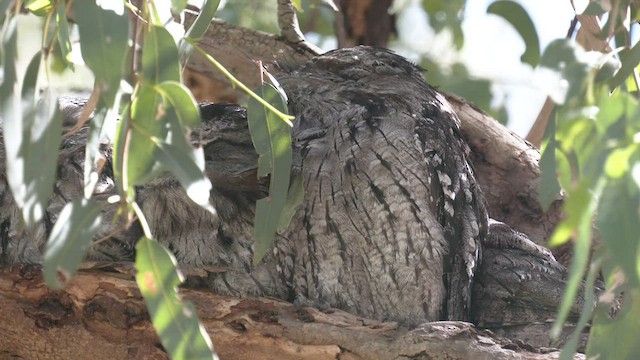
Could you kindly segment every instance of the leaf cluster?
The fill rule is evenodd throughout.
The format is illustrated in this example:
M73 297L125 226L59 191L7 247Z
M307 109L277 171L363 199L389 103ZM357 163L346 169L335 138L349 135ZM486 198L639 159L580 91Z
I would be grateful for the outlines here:
M183 281L173 255L157 242L136 200L136 188L169 173L178 180L193 201L210 212L216 212L210 202L211 182L206 175L204 149L191 143L189 132L200 125L200 113L192 94L181 82L181 64L194 49L201 52L196 40L204 34L220 2L206 0L198 18L184 36L173 23L173 16L185 10L186 1L159 2L148 0L130 2L43 0L3 1L0 7L2 33L0 103L8 185L19 208L26 229L43 219L54 184L61 138L81 129L91 112L85 153L83 196L68 203L61 212L49 236L44 253L45 280L51 287L60 287L73 276L100 228L103 204L92 198L102 168L98 149L108 123L115 123L117 128L113 143L113 170L118 194L108 200L118 204L118 217L128 219L124 223L139 221L144 232L136 247L137 282L163 344L172 358L214 358L212 343L198 320L193 306L180 298L176 287ZM259 261L269 247L277 229L287 225L295 205L287 197L300 196L301 188L289 195L289 174L291 163L290 118L287 114L282 92L266 85L258 91L266 101L243 85L211 58L212 62L254 98L248 106L252 137L260 154L259 175L272 177L269 197L257 204L255 261ZM73 68L71 34L73 27L77 27L82 58L95 76L94 89L77 124L63 132L63 117L57 105L57 96L48 85L51 72L63 68ZM17 65L19 15L24 10L44 18L42 47L23 73L19 73ZM76 24L67 23L69 15L75 19Z

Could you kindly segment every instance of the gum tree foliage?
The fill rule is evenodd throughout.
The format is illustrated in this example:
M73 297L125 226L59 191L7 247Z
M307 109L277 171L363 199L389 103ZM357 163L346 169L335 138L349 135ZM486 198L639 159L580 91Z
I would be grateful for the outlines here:
M180 61L190 51L200 51L196 44L218 7L218 1L205 1L200 18L184 35L166 30L172 14L180 14L187 1L93 1L29 0L0 2L2 81L0 88L0 102L6 151L8 182L27 226L41 219L52 188L62 126L53 91L47 86L49 75L60 63L72 68L69 34L73 25L67 23L67 14L72 10L77 23L83 59L96 77L90 105L94 110L87 147L84 198L66 205L44 251L45 280L54 288L73 275L100 221L100 206L90 198L97 179L97 145L106 124L122 113L115 136L114 170L119 192L120 216L140 219L146 234L137 245L137 280L163 344L173 358L215 357L210 340L200 326L191 305L181 300L175 288L182 281L171 254L156 242L135 200L134 186L144 184L168 170L175 174L195 202L210 210L208 195L211 185L205 175L202 149L192 147L186 140L185 131L200 122L194 97L180 82ZM541 50L536 31L526 11L514 1L500 0L492 3L487 11L502 17L512 24L527 45L521 59L547 77L548 91L556 105L546 130L542 151L541 204L548 207L561 191L565 197L564 219L549 240L550 247L572 241L575 249L570 268L570 283L558 312L556 330L560 329L579 287L580 280L586 277L586 298L599 300L594 309L587 300L580 324L591 322L588 357L624 359L640 353L640 263L640 129L639 82L640 44L633 44L631 34L640 18L637 0L591 1L582 14L600 16L603 20L599 37L613 45L610 53L586 52L572 39L557 39ZM261 159L259 174L272 173L271 203L257 206L256 222L257 254L267 249L276 230L285 223L292 210L287 197L290 154L286 128L289 117L277 89L265 84L256 95L249 105L250 128ZM17 16L22 7L44 19L42 47L23 72L17 73ZM424 0L423 5L436 31L451 31L457 49L465 40L460 24L465 1ZM304 31L314 11L328 1L309 0L295 1ZM331 31L324 7L311 29L326 34ZM569 358L576 350L580 330L564 348L562 357ZM595 295L593 285L600 276L607 290ZM442 88L455 88L455 82L474 81L458 75ZM140 50L134 52L129 42L131 33ZM595 237L600 244L591 255ZM475 84L488 91L488 82ZM133 14L141 21L129 21Z
M108 123L119 119L114 140L114 173L119 194L110 200L120 205L118 215L131 221L136 216L145 233L136 246L136 279L162 343L172 358L215 358L212 342L200 324L192 305L182 300L177 292L177 286L183 281L170 252L156 241L135 198L135 186L143 185L168 171L175 175L193 201L209 211L215 211L209 202L210 180L204 175L204 149L192 147L187 137L187 130L199 125L200 117L196 102L188 89L180 83L180 59L197 47L195 39L203 35L220 1L205 1L199 18L185 34L170 32L172 16L184 10L187 1L92 1L32 0L2 2L2 84L0 88L0 101L7 162L7 179L16 202L21 208L25 227L41 220L54 184L58 149L63 136L77 129L62 133L62 117L57 105L57 96L48 85L50 75L56 65L73 66L69 59L72 50L68 17L71 11L76 21L83 60L95 76L94 89L87 106L95 112L89 129L85 164L84 197L65 206L48 239L44 254L45 280L51 287L58 288L75 273L101 222L100 206L92 197L100 169L98 154L99 141ZM249 121L254 142L260 155L259 176L274 175L269 198L258 201L256 213L256 262L265 254L280 223L279 216L287 206L291 149L288 128L291 124L280 91L267 83L259 89L261 98L227 73L231 80L251 95ZM17 73L17 25L22 8L44 18L42 49L34 56L24 73ZM135 34L131 46L130 35ZM220 66L213 58L213 65Z

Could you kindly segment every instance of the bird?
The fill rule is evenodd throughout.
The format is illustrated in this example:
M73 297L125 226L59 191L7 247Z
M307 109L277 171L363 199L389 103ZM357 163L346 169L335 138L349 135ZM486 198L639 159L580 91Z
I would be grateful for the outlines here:
M272 247L260 263L253 264L254 244L253 225L256 201L268 196L270 178L257 176L258 161L247 123L247 109L235 104L199 103L202 124L188 134L194 147L203 147L206 174L212 182L210 200L215 212L208 211L191 201L175 176L169 173L136 188L136 198L157 241L173 253L181 269L203 269L207 275L194 278L190 285L203 286L219 294L238 296L267 296L322 309L337 308L360 316L412 326L428 321L449 320L500 322L492 306L474 307L474 295L486 303L502 301L493 289L515 287L519 294L539 293L541 278L545 286L560 287L567 275L551 254L504 224L489 221L486 203L468 156L470 150L460 132L459 120L442 94L423 80L423 69L389 50L362 46L328 52L302 64L285 64L277 79L288 98L288 109L294 117L291 133L293 156L292 174L302 177L304 197L287 228L276 234ZM0 265L41 264L43 246L64 203L82 197L84 156L87 133L86 125L61 143L56 185L42 222L27 230L21 225L19 211L7 186L4 153L0 152ZM106 200L117 193L111 161L112 144L105 139L98 150L105 162L94 195L102 207L103 222L86 256L90 261L133 261L135 244L143 234L139 223L128 224L118 217L118 204ZM78 119L85 100L63 96L59 102L67 125ZM521 261L531 276L503 276L481 273L514 267ZM489 259L483 258L483 249L488 249ZM485 284L474 281L479 277L487 279Z
M300 153L305 199L286 235L294 246L293 287L297 302L340 308L363 316L406 323L447 319L467 320L469 311L471 286L475 271L481 258L481 243L486 235L488 218L485 201L468 158L469 149L460 133L459 120L444 97L424 81L422 69L390 50L362 46L331 51L314 58L300 68L280 76L278 80L288 97L289 111L295 116L292 137Z

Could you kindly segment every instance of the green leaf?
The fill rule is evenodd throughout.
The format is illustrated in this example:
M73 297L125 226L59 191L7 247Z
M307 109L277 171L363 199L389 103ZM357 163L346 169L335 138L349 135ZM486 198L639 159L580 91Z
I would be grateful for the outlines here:
M576 238L573 255L569 269L569 276L562 302L559 308L557 317L551 332L552 339L558 337L573 305L581 283L589 258L592 235L592 222L599 197L602 192L603 184L601 180L593 189L587 181L582 181L576 188L571 190L564 205L564 212L566 217L556 228L549 242L549 246L555 246L563 243L571 236L575 234Z
M142 185L156 177L159 173L160 169L155 157L157 147L153 138L160 139L165 139L168 131L165 121L161 121L164 115L164 109L160 101L160 98L153 87L141 85L138 89L132 102L131 109L131 117L127 137L128 148L125 153L123 161L127 163L126 170L127 182L129 186L134 185Z
M48 14L52 7L52 3L51 0L26 0L23 6L30 11L39 16L44 16Z
M584 284L584 300L580 315L580 316L570 337L563 347L560 356L560 360L573 360L579 343L583 338L583 331L590 321L592 317L593 309L593 305L595 302L595 284L600 275L601 268L599 259L595 259L591 264L589 271Z
M8 12L9 7L15 5L10 1L3 1L1 2L0 3L0 24L3 24L6 16Z
M172 0L171 3L171 7L173 14L178 14L182 12L185 8L188 2L187 0Z
M631 49L625 49L619 53L622 65L616 74L610 79L609 84L610 88L614 89L624 82L627 78L633 74L635 69L640 62L640 43L636 43Z
M95 168L96 165L100 156L99 146L103 127L106 121L109 112L105 105L100 100L89 124L89 129L87 133L87 139L85 149L84 176L84 198L90 198L100 177Z
M304 198L304 191L303 180L301 174L292 174L291 177L287 199L284 209L282 211L280 219L278 225L278 230L282 230L286 229L289 225L295 213L302 202Z
M301 5L301 0L292 0L292 4L294 5L296 11L301 12L303 12L302 3Z
M165 141L160 141L155 144L159 148L158 157L163 169L169 170L177 177L181 184L185 189L188 196L196 203L208 211L215 212L210 202L210 191L212 187L211 183L205 173L205 165L204 152L202 148L198 148L194 149L187 141L184 131L178 120L176 113L173 108L168 108L166 114L170 130Z
M548 138L546 145L543 150L540 161L540 169L541 173L539 187L539 200L543 211L547 211L549 207L555 200L558 196L561 190L556 171L556 153L557 147L555 135L555 128L557 120L556 110L555 108L549 118L549 121L545 130L545 138Z
M433 29L438 33L444 29L449 29L453 36L454 44L458 50L462 48L464 41L461 25L462 23L461 16L465 2L464 0L422 0L422 4L429 17L429 22Z
M198 39L203 37L211 22L219 6L220 0L205 0L199 13L195 20L185 34L185 38ZM180 44L180 48L179 53L184 62L193 48L187 41L182 40Z
M625 291L622 298L623 304L615 317L611 319L610 312L611 306L599 306L596 310L589 337L589 341L587 345L587 359L636 359L640 351L640 343L637 336L640 332L640 290L636 287Z
M540 59L540 45L535 26L528 13L521 5L516 2L507 0L500 0L491 4L487 10L487 13L496 15L501 17L510 23L520 35L524 42L526 47L525 51L521 57L521 61L535 67Z
M196 127L200 125L201 121L198 105L187 87L176 81L166 81L156 86L156 91L169 101L175 110L177 116L181 125L185 127Z
M291 140L290 129L284 121L257 101L251 98L248 105L248 121L253 143L259 156L258 161L258 176L265 176L271 173L269 194L267 198L259 200L256 205L255 226L256 245L254 255L254 263L259 262L269 249L275 235L284 209L287 203L287 197L289 189L290 171L292 160ZM286 112L286 106L282 96L275 87L265 84L256 90L256 93L280 111Z
M629 173L630 163L631 156L635 154L638 149L636 144L629 146L628 147L614 149L608 157L605 164L605 173L610 177L614 179L618 179Z
M62 286L57 276L60 271L66 280L74 275L79 265L83 259L90 244L99 229L101 221L101 208L94 200L80 199L66 204L52 229L44 253L44 278L49 287L58 288Z
M151 317L152 322L159 336L164 347L173 359L214 359L213 346L208 335L198 321L197 314L191 303L182 300L177 291L177 287L182 281L182 277L176 269L176 261L172 254L160 244L143 236L136 245L136 281L143 296Z
M543 54L535 74L539 83L554 101L558 104L563 104L576 97L581 95L586 83L586 77L591 66L588 59L585 55L584 50L577 44L570 40L561 39L553 41L548 45Z
M180 82L180 72L178 52L176 45L172 36L164 27L154 26L150 26L149 31L146 37L142 52L142 58L143 80L151 84L158 84L164 81L171 81Z
M5 113L6 119L3 126L7 166L7 180L14 196L15 201L22 211L22 217L26 224L30 225L42 219L55 181L55 173L57 166L57 157L61 136L62 117L58 109L55 97L50 91L45 91L40 101L36 100L38 74L41 61L41 54L37 53L27 68L20 98L21 103L18 109L9 110L9 114Z
M69 26L66 15L66 7L64 1L60 1L57 6L56 9L57 36L59 48L66 65L73 70L75 65L71 62L70 55L71 57L72 48L70 39L69 34Z
M604 246L609 250L616 262L624 271L625 279L635 286L640 285L640 280L637 268L638 255L640 250L640 242L637 237L640 232L640 218L639 214L640 196L638 188L630 183L628 179L610 180L605 187L598 209L598 214L596 222Z
M78 26L82 56L87 66L92 70L96 80L100 87L102 96L107 106L112 106L119 87L123 72L123 62L126 58L129 38L129 21L128 14L119 15L112 11L104 9L97 5L95 1L74 1L74 13Z

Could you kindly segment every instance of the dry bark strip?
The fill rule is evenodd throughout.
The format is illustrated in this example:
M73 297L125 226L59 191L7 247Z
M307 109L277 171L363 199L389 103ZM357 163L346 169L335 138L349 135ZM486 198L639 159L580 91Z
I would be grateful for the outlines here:
M397 327L395 323L386 323L360 318L338 310L323 312L309 308L298 308L286 302L264 298L234 298L196 290L182 289L183 297L194 304L207 331L213 340L215 349L221 359L556 359L559 355L558 351L538 352L522 348L517 344L463 322L440 322L426 323L411 331ZM58 359L166 359L167 355L163 351L151 324L138 289L130 274L130 268L108 266L113 272L107 272L97 264L92 267L86 266L63 291L47 289L37 268L18 268L0 271L0 317L3 321L0 327L0 358L12 356L27 359L35 358Z

